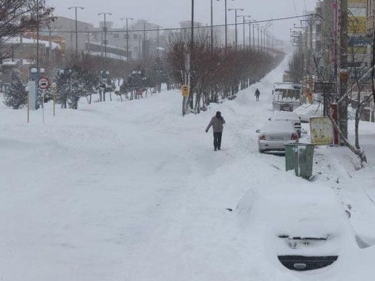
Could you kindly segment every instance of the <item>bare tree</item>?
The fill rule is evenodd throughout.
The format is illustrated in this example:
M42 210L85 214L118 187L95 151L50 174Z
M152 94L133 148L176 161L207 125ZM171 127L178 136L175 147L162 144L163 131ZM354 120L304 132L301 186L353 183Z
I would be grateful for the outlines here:
M47 23L53 19L51 16L54 8L46 6L45 0L0 0L0 60L9 57L8 53L3 51L3 42L5 42L7 38L13 37L27 31L34 31L39 26Z

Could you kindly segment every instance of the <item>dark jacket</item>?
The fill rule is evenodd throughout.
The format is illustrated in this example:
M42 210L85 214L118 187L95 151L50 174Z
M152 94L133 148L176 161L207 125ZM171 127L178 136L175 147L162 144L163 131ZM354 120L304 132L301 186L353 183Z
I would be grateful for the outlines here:
M223 124L225 124L225 121L223 117L221 115L220 117L214 116L211 120L206 129L207 132L212 125L213 128L213 132L222 132L223 130Z

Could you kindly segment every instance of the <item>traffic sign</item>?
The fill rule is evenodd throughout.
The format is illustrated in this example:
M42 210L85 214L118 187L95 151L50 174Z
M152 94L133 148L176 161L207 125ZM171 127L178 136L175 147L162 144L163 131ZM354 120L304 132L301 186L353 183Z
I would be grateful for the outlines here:
M47 89L49 86L49 82L48 78L44 77L40 77L38 81L38 87L42 89Z
M336 91L336 83L332 82L315 82L314 87L314 92L317 93L335 93Z
M186 97L189 96L189 89L188 85L182 85L181 92L182 90L182 96Z

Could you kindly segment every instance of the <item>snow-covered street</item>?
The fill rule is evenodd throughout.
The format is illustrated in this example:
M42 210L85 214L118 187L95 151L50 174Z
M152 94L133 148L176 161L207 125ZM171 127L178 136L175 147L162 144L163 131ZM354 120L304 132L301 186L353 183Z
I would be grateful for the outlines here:
M235 281L352 280L374 281L375 269L372 264L375 257L375 247L360 249L354 240L345 240L341 246L342 256L333 266L313 272L305 273L292 272L282 266L276 259L277 249L273 247L272 232L277 228L294 229L295 213L316 214L316 218L324 218L327 211L340 222L348 209L352 216L348 221L349 237L359 236L368 245L375 244L375 124L366 122L360 124L361 135L360 142L367 153L368 166L357 171L357 158L345 147L319 147L315 148L313 174L315 180L311 182L295 176L292 171L285 172L285 157L258 153L256 130L271 116L272 86L275 81L281 81L287 62L286 58L283 63L260 82L239 93L236 99L218 104L211 104L209 110L200 114L181 115L181 94L179 90L165 91L140 100L87 103L83 98L77 111L57 108L56 117L52 116L51 104L46 105L44 123L42 117L42 110L32 111L28 123L25 109L15 110L0 105L0 226L0 281L48 281L52 280L81 281L123 280L130 281ZM218 109L225 119L221 151L213 151L212 132L206 133L205 128ZM260 102L255 102L255 88L261 89ZM309 134L304 134L300 141L309 143ZM327 224L322 223L316 231L324 231ZM275 202L268 207L259 202ZM350 136L355 135L350 121ZM302 124L307 131L308 124Z

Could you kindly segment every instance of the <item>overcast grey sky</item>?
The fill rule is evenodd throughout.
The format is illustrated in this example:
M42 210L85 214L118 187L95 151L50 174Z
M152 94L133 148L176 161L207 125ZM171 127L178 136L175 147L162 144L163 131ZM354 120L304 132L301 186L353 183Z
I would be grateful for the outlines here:
M179 22L191 19L191 0L47 0L48 5L55 7L55 16L62 16L74 19L74 9L69 10L68 7L73 6L82 6L85 10L78 10L78 20L94 24L96 27L103 19L103 15L99 16L98 13L108 12L113 14L107 16L107 21L112 21L116 27L121 27L125 24L120 18L130 17L136 19L144 19L148 21L159 25L165 28L179 27ZM244 12L238 11L238 15L251 15L253 20L263 20L297 16L302 15L307 11L312 11L315 6L315 0L227 0L227 8L243 8ZM293 23L299 24L299 19L290 19L292 20L275 21L269 29L278 39L289 39L289 30L293 27ZM210 15L211 0L195 0L195 21L210 25L211 13ZM214 25L219 24L224 24L225 18L225 8L224 4L225 0L213 0L214 18ZM227 13L228 20L228 24L233 24L235 20L234 11ZM242 22L242 18L238 18L238 22Z

